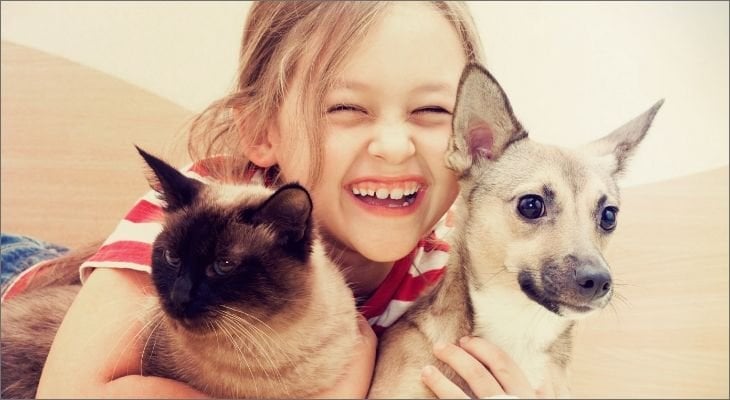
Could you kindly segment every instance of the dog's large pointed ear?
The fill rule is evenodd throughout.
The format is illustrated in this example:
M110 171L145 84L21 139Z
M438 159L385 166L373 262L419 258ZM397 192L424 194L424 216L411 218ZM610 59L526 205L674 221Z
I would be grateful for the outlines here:
M593 156L598 157L600 164L606 168L612 176L616 177L623 173L629 158L646 135L656 114L665 100L661 99L648 110L623 125L608 135L602 138L583 146L582 150Z
M165 203L164 207L166 211L170 211L178 209L192 203L197 196L204 184L192 178L188 178L172 166L154 156L135 146L151 170L153 174L147 174L147 178L151 188L159 193L160 197Z
M453 133L449 143L446 159L447 166L461 176L466 174L473 164L497 159L510 144L527 136L520 123L514 116L511 105L506 95L497 81L483 66L472 62L465 67L460 80L455 107L453 121Z

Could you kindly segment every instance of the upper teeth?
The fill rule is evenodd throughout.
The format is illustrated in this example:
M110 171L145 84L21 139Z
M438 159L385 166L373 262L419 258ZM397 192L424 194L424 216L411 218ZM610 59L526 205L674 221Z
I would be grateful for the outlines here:
M420 185L414 182L410 183L407 183L399 187L395 187L391 188L380 186L374 183L364 183L353 185L352 190L353 194L364 196L375 196L379 199L386 199L389 197L392 199L397 200L401 199L405 196L411 195L415 193L420 189Z

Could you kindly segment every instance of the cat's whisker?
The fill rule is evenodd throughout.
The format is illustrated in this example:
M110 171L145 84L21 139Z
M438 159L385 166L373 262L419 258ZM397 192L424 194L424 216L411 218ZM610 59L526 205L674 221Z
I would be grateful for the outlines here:
M261 352L266 360L268 361L272 369L277 375L278 380L288 393L288 388L269 352L273 353L274 351L269 341L270 339L256 327L246 320L227 311L221 310L220 312L224 317L226 321L232 324L236 327L242 330L256 347L261 349ZM266 350L258 341L254 339L250 332L243 324L247 324L251 328L258 330L259 336L267 346L269 351ZM259 365L269 379L270 379L268 372L259 361Z
M236 337L240 339L242 334L246 340L239 342L246 345L248 351L254 350L251 346L259 347L258 343L252 332L247 329L244 325L240 323L240 318L221 310L219 314L229 327L232 328L232 332L236 334ZM267 370L264 367L259 359L257 359L259 366L269 378ZM269 354L262 352L267 359Z
M252 314L240 309L226 305L222 305L222 307L235 313L239 313L245 317L249 318L257 322L262 325L270 331L273 335L279 336L278 332L272 328L264 321ZM281 339L280 336L276 339Z
M139 326L139 331L129 340L119 353L122 354L139 339L144 332L149 323L149 315L154 309L153 305L150 305L148 299L142 299L139 303L141 309L129 313L126 317L122 316L119 320L110 321L103 325L97 327L96 332L91 334L94 337L108 335L107 328L122 322L128 321L127 326L114 344L108 351L106 358L110 358L113 354L128 335L127 333ZM114 376L119 363L119 358L118 356L113 368L112 373ZM100 372L104 365L100 365L97 372ZM138 324L142 324L141 328Z
M263 339L263 342L268 346L268 352L263 349L264 353L272 367L272 368L277 374L278 378L288 397L289 393L289 389L288 385L281 375L279 368L268 353L272 355L274 355L278 353L283 356L292 368L296 368L286 351L277 350L276 346L271 345L276 343L271 337L254 324L244 318L238 317L237 320L247 325L256 332L259 337ZM281 339L279 343L285 343Z
M156 329L157 330L164 321L163 315L162 317L163 312L160 310L150 318L150 323L154 323L154 325L147 336L147 338L143 347L140 359L140 366L139 370L141 375L143 375L144 369L144 363L146 350L150 340L153 336ZM154 343L152 351L154 353ZM156 337L155 340L156 343Z
M255 316L242 310L229 306L223 305L222 307L232 311L240 314L247 318L250 318L257 322L270 331L277 338L274 339L259 328L250 322L244 319L247 323L266 337L273 343L279 342L284 344L284 341L279 333L268 325L268 324ZM286 352L281 352L287 360L287 361L293 369L295 365L294 361L292 360Z
M157 342L159 338L159 336L155 335L155 337L150 354L150 357L153 357L156 347ZM158 328L160 327L164 317L162 315L160 318L160 324L157 325L157 329ZM150 333L151 336L154 332L154 331Z
M238 357L241 362L241 364L245 365L248 370L254 384L255 393L257 398L260 397L260 394L257 382L253 377L254 377L253 371L237 341L236 341L226 325L216 322L216 325L224 335L228 338L230 343L234 346L238 353Z
M144 335L147 334L147 340L148 342L152 331L148 328L156 323L156 316L160 315L159 321L162 321L162 312L161 310L151 316L148 314L144 319L140 318L140 321L144 322L135 335L129 340L120 353L123 354L134 344L143 339ZM144 347L140 356L140 367L139 372L141 375L144 358ZM112 370L112 374L114 377L120 360L118 357L117 360L114 364L114 368ZM145 340L145 347L147 346L147 342ZM125 334L121 337L127 336Z
M150 283L151 284L144 285L140 287L144 295L150 297L158 298L157 290L156 289L154 285Z

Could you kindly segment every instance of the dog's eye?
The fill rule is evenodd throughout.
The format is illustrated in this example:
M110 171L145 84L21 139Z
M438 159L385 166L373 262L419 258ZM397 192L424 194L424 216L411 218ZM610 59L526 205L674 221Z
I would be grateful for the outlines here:
M531 219L536 219L541 217L545 215L545 209L543 200L541 196L530 194L532 195L527 195L520 198L518 204L517 208L520 214L526 218Z
M236 266L236 264L229 260L225 259L219 259L213 263L213 269L215 273L222 276L227 274L234 270Z
M167 249L164 252L165 261L171 266L175 267L179 267L181 262L180 258L176 256L173 252Z
M609 232L615 229L617 224L616 217L618 212L618 208L611 206L604 208L601 215L600 225L602 229Z

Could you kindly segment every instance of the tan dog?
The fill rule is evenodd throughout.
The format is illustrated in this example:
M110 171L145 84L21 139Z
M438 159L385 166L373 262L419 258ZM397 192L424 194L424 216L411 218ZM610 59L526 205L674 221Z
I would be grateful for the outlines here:
M570 357L571 333L575 321L605 307L613 295L611 274L602 253L615 227L619 204L619 190L615 180L625 167L626 161L643 138L663 101L603 138L575 151L537 143L527 138L527 134L513 114L510 103L497 81L481 66L473 64L466 67L461 79L454 113L453 134L447 155L447 165L459 175L461 191L457 203L457 227L450 240L452 246L446 276L430 293L419 300L381 339L378 350L379 356L369 397L380 398L408 397L413 398L434 397L433 393L420 382L421 371L428 363L436 366L470 395L475 396L464 381L450 368L435 358L431 350L436 342L456 343L462 336L471 335L487 338L509 354L522 369L535 389L542 384L549 362L565 369Z

